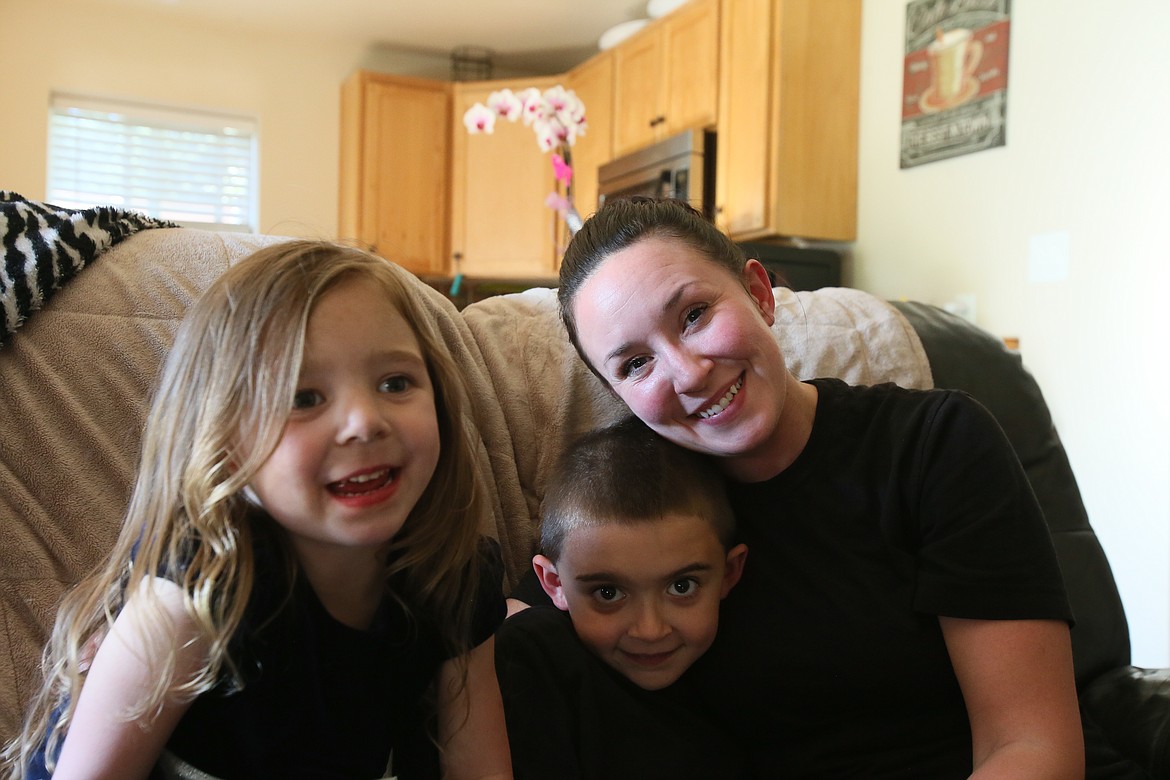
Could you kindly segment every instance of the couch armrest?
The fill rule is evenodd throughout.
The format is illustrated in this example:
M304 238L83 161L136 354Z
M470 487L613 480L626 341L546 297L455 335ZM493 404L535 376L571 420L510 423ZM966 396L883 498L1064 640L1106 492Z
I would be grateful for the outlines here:
M1125 665L1106 672L1085 686L1080 695L1083 712L1096 726L1118 753L1142 765L1151 778L1170 778L1170 669L1144 669Z

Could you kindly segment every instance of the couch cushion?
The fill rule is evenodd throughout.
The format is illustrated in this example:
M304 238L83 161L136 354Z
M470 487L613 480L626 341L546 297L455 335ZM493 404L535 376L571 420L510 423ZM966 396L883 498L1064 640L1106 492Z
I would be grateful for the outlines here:
M0 352L0 397L5 405L0 422L0 598L0 690L7 692L0 704L0 739L14 735L24 704L39 678L37 668L47 626L60 595L101 560L113 542L125 511L150 390L179 321L190 302L230 265L260 246L283 239L165 228L137 233L86 267L16 333Z

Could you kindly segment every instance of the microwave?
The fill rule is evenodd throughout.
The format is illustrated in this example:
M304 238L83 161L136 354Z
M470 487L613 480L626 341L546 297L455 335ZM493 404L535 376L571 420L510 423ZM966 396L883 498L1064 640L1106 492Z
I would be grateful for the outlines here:
M715 132L697 129L689 130L623 156L600 166L598 173L598 208L609 198L639 196L675 198L686 201L699 210L710 220L714 216L714 200Z

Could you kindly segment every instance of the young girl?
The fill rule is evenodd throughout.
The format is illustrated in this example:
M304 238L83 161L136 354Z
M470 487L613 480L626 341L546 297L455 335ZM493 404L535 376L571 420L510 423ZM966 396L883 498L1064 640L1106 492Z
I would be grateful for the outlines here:
M512 777L490 638L504 614L498 553L480 536L481 490L475 481L462 377L415 297L425 290L398 267L355 249L299 240L262 249L229 270L192 306L177 335L152 406L126 522L108 563L69 594L60 608L46 657L46 681L21 735L5 752L13 778L138 777L149 776L366 778L385 777Z

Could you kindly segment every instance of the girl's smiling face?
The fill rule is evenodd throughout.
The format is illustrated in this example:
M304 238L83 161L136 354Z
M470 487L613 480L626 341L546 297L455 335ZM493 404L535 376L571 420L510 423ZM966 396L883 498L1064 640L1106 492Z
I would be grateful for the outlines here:
M341 280L317 300L307 325L303 360L293 407L275 451L256 474L250 485L267 512L288 532L299 558L350 549L378 550L398 533L435 472L441 446L434 394L424 354L413 331L376 282L361 277Z
M760 456L780 445L779 427L790 379L780 347L768 328L773 323L774 301L766 272L758 262L749 261L740 279L681 240L652 235L608 256L581 286L572 304L580 347L591 364L633 413L664 437L692 450L731 458Z

